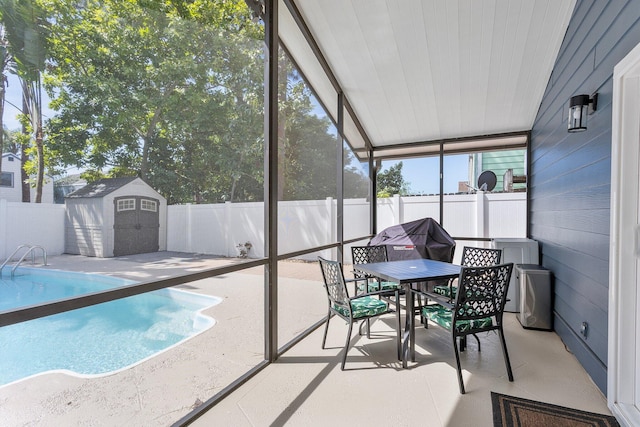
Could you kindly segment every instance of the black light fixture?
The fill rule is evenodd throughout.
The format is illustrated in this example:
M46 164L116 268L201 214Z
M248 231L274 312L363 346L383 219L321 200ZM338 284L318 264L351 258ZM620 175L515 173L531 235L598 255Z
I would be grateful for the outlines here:
M596 93L591 96L587 95L577 95L570 98L569 114L568 119L568 132L579 132L587 130L587 115L596 111L598 94ZM588 108L590 104L592 108Z

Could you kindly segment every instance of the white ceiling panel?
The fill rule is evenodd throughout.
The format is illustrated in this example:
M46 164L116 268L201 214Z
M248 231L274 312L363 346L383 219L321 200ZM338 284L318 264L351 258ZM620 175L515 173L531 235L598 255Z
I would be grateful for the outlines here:
M358 119L374 147L530 130L539 106L575 4L575 0L366 0L293 0ZM352 123L344 129L348 139L361 140L352 134L357 129ZM285 44L293 43L293 38L281 35ZM295 59L304 68L304 57ZM309 75L310 83L314 85L313 76Z
M344 131L345 135L349 135L348 139L347 137L348 142L353 149L366 149L366 144L360 132L358 131L357 126L353 118L348 111L344 111Z
M337 102L338 96L329 78L327 77L313 51L300 31L295 21L284 4L280 4L278 9L279 13L278 16L280 31L280 37L283 43L297 62L302 72L309 81L313 82L313 87L319 99L324 105L330 115L335 118L337 117Z

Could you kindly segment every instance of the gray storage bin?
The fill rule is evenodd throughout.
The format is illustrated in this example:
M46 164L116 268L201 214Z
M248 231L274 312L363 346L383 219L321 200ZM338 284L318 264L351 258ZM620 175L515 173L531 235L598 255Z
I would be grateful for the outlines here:
M553 330L552 307L552 293L551 272L543 267L532 264L515 264L516 283L520 290L519 294L520 298L519 305L520 311L517 317L522 326L526 328L548 330Z

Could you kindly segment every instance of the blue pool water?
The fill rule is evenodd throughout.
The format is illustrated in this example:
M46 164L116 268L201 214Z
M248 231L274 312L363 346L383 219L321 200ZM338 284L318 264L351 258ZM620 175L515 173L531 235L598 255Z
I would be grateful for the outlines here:
M49 371L66 371L82 376L101 375L130 367L211 327L215 321L199 312L220 302L220 298L171 289L157 291L0 328L0 386L34 375ZM105 276L80 273L21 268L13 279L6 270L0 280L0 311L22 307L135 283L131 281Z

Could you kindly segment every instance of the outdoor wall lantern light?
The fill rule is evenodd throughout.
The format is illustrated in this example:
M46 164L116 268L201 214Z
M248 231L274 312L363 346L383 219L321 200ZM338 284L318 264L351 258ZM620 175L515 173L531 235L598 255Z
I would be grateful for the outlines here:
M596 111L598 94L596 93L591 96L587 95L577 95L570 98L569 114L568 119L568 132L579 132L587 130L587 115ZM590 104L592 108L588 108Z

